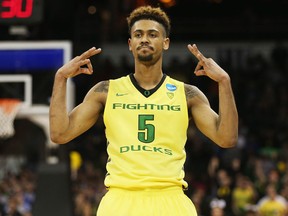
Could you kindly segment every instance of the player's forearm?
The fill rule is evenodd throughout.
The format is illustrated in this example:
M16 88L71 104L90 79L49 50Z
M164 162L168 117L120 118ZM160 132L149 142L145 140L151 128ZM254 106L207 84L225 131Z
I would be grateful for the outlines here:
M66 99L66 93L67 79L59 74L55 75L54 83L50 105L49 117L50 123L50 137L53 142L60 143L64 143L61 139L63 134L67 129L69 125L69 119L67 110Z
M231 85L230 78L228 77L220 82L219 83L219 117L217 123L217 132L219 135L219 145L222 147L226 148L235 146L236 143L238 138L238 114L234 97Z

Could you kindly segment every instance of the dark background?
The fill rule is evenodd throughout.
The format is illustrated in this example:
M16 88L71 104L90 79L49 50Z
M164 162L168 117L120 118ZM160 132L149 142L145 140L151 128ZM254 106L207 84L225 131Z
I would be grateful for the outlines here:
M0 40L10 39L47 40L70 40L77 44L84 41L98 44L104 42L121 42L126 41L127 36L126 18L133 8L139 5L148 4L161 7L170 15L172 22L172 33L171 38L176 41L191 40L225 41L230 40L251 40L286 39L288 35L288 30L287 26L288 22L288 1L284 0L157 0L117 0L60 0L43 0L43 6L42 21L37 24L28 25L30 31L28 35L20 37L8 35L9 26L0 24Z

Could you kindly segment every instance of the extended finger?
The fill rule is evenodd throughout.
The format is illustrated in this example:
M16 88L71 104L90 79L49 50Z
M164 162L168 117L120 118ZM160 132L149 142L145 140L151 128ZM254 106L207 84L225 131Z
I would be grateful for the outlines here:
M196 45L196 44L191 45L190 43L188 46L188 48L193 55L200 61L204 61L206 59L204 55L200 52Z
M101 48L97 48L97 49L94 47L91 48L83 53L82 53L80 57L82 58L80 59L86 59L101 52Z
M77 62L77 66L79 67L83 67L87 68L89 63L91 64L90 59L83 59L85 60L80 60Z

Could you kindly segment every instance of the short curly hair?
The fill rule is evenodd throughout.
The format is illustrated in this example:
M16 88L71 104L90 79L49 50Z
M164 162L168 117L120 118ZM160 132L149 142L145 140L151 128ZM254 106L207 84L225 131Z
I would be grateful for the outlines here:
M161 8L157 7L146 6L142 6L138 8L137 8L131 12L129 16L127 18L128 27L129 35L131 34L131 29L135 22L139 21L140 20L151 20L155 21L159 23L164 27L167 38L168 36L169 38L171 26L169 17L168 16Z

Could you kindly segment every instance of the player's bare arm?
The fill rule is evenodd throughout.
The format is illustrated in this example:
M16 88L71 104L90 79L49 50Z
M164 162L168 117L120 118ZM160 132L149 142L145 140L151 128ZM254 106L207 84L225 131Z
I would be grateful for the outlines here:
M64 143L71 140L85 132L95 124L99 116L103 113L106 101L109 81L103 81L98 83L93 87L89 90L82 103L77 106L73 109L69 115L69 127L66 134L61 135L67 138Z
M213 134L217 129L217 124L218 114L211 109L210 104L206 96L195 86L185 84L185 91L188 108L189 113L192 119L199 130L209 138L215 142L213 138L214 134Z
M96 113L90 113L92 112L96 112L101 110L101 102L97 103L97 100L93 100L93 97L88 95L91 93L88 93L86 99L69 114L67 109L66 100L66 91L67 79L76 76L80 74L93 74L93 68L89 58L101 52L101 49L97 49L94 47L85 52L81 55L77 56L67 63L60 68L57 72L55 76L54 83L50 105L50 111L49 115L50 125L50 134L51 140L57 143L66 143L77 136L85 131L93 123L93 119L86 121L88 116L91 116ZM94 111L88 106L92 104L97 105ZM76 119L74 114L79 112L84 115L79 115Z
M238 115L229 75L211 58L207 58L200 52L195 44L187 46L190 51L199 61L196 67L194 72L196 76L207 76L212 79L218 83L219 91L219 109L218 114L213 110L212 110L206 97L200 90L195 87L191 87L190 91L199 91L198 95L188 100L188 106L190 106L191 113L197 127L208 137L213 141L220 146L225 148L232 147L236 144L238 137ZM186 92L190 92L187 89Z

